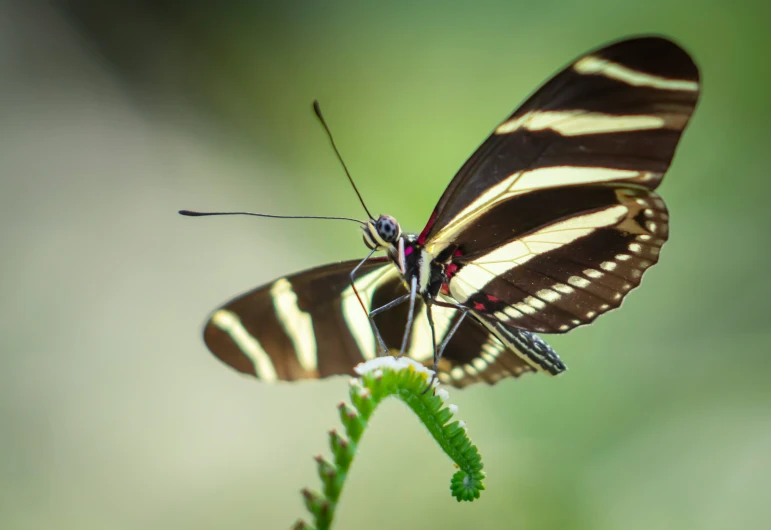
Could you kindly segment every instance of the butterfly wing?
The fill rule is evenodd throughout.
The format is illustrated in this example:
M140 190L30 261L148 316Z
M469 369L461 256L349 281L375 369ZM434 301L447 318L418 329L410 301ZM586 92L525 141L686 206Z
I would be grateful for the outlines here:
M625 40L591 52L571 63L532 95L519 109L503 122L462 167L441 198L419 240L435 256L451 257L444 294L474 310L479 320L492 326L541 332L562 332L591 321L602 313L620 305L624 296L640 282L643 272L657 262L660 249L668 236L668 214L664 202L654 191L671 163L678 141L695 108L699 93L699 72L691 57L675 43L656 36Z
M350 273L359 262L348 261L324 266L287 276L237 297L212 313L204 329L204 339L209 349L221 360L237 370L268 381L320 378L338 374L353 374L353 366L377 355L375 339L366 315L354 293L350 283ZM438 376L441 381L460 387L476 382L494 383L504 377L516 376L532 370L529 364L500 341L491 331L474 318L465 318L449 343L438 369ZM384 259L368 261L359 269L355 285L368 312L406 293L400 274L391 263ZM423 302L419 300L416 310L417 314L406 350L406 355L429 366L433 363L433 345ZM398 351L402 341L408 308L405 304L376 315L376 322L386 344L391 351ZM442 340L459 318L458 310L432 307L438 341ZM520 332L520 350L543 347L531 333Z

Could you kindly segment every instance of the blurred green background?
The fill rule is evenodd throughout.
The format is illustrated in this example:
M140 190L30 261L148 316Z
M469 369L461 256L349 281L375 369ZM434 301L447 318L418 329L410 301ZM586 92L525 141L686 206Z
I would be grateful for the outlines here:
M336 528L553 529L765 529L771 527L771 391L769 151L770 12L768 2L707 0L440 2L287 1L271 3L20 1L0 3L0 264L0 529L284 529L304 513L299 488L319 486L311 456L326 451L326 430L339 426L335 405L347 395L345 379L267 387L233 372L209 355L199 336L207 312L231 296L292 271L365 254L356 227L333 223L232 218L200 220L178 217L178 208L248 210L283 214L362 215L309 104L318 97L351 171L372 209L396 216L405 228L419 231L452 175L498 122L554 71L587 49L627 35L652 32L670 35L692 53L703 71L703 97L661 190L672 213L672 235L659 263L620 309L567 336L547 337L571 369L559 379L535 376L450 393L485 459L488 489L477 503L459 505L448 494L452 465L401 403L387 403L373 419L341 501Z

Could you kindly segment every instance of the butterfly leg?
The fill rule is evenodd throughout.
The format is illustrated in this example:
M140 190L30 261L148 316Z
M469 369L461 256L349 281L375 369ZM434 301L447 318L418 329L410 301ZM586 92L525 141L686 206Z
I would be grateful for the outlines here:
M441 358L444 351L449 341L453 336L468 313L468 309L461 307L457 307L460 312L460 316L457 322L453 326L447 334L439 347L438 351L435 350L434 365L434 371L436 371L438 362Z
M402 357L404 355L411 332L413 322L418 279L416 275L411 278L409 298L410 304L407 322L400 351L398 358Z
M435 328L432 313L432 305L429 300L426 300L426 312L427 318L431 332L432 342L432 348L434 361L433 368L433 374L427 386L423 391L422 394L424 394L432 387L436 377L438 360L437 357L437 349Z
M408 293L378 308L371 311L368 315L373 332L382 349L381 356L389 354L387 348L374 320L374 316L378 314L394 307L408 300L410 296Z
M373 334L375 336L380 348L380 355L388 355L388 350L376 325L372 316L368 311L361 298L355 284L355 278L356 274L361 267L372 255L378 248L373 248L369 253L350 273L350 283L355 294L362 308L368 317Z
M370 317L373 317L380 313L392 308L400 304L410 298L410 294L406 294L376 309L372 310L369 314Z
M468 313L468 309L462 306L451 304L447 304L440 302L433 301L427 303L427 315L432 335L433 350L434 354L433 370L434 374L429 382L428 386L422 393L426 393L432 386L438 371L438 363L449 341L458 329ZM444 307L456 308L460 313L460 317L446 335L437 351L434 325L431 308L432 305L438 305Z

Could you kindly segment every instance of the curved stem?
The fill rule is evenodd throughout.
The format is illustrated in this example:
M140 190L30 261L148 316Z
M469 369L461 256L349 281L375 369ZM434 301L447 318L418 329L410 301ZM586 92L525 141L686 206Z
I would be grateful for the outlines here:
M375 409L385 398L393 396L403 401L418 417L442 449L457 465L459 469L452 477L450 488L453 495L458 501L474 501L484 488L482 481L484 477L483 466L478 450L468 437L465 422L451 419L457 411L457 406L445 404L449 396L447 392L434 386L434 392L423 393L433 373L422 365L405 357L398 359L389 356L374 359L356 366L356 371L361 378L351 380L350 396L353 407L341 402L338 406L346 437L341 436L334 430L330 431L330 442L334 463L330 463L321 456L316 457L318 472L322 482L322 492L302 491L306 506L314 517L314 527L299 520L293 528L325 530L329 529L333 521L335 509L359 442Z

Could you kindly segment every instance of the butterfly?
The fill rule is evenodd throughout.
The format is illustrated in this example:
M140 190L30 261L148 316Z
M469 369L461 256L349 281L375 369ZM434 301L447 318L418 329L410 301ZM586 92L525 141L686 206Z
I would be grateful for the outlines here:
M217 357L235 369L267 381L320 378L336 374L351 374L356 363L385 354L404 355L435 368L440 381L460 388L475 382L492 383L527 372L562 373L566 365L538 333L562 333L594 321L599 315L617 307L656 261L668 236L669 218L664 201L656 193L699 98L699 70L688 53L671 41L654 35L625 39L589 52L559 71L496 128L451 180L421 232L406 233L392 216L380 215L361 222L363 239L370 251L365 259L331 264L285 276L231 300L213 312L204 328L204 342ZM316 104L317 115L330 133ZM207 215L183 210L184 215Z

